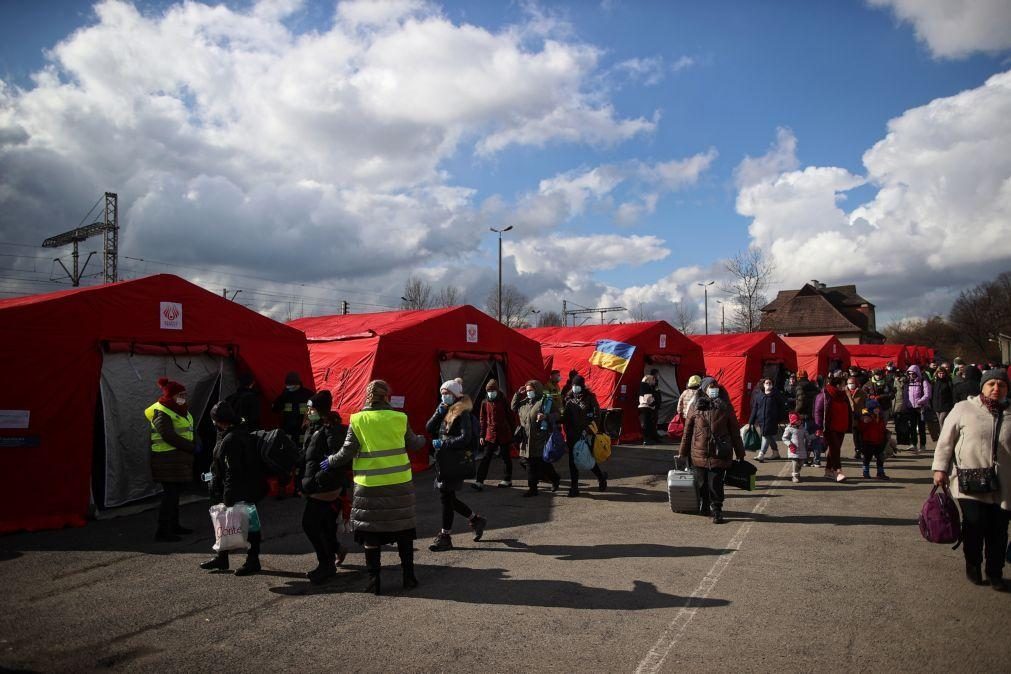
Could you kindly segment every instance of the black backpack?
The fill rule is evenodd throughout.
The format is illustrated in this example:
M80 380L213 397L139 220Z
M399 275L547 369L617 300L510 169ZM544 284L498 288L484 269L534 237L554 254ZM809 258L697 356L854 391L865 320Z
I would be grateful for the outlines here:
M271 476L287 477L298 464L300 456L300 451L296 443L281 429L274 429L269 431L255 431L250 434L253 438L260 458L264 473Z

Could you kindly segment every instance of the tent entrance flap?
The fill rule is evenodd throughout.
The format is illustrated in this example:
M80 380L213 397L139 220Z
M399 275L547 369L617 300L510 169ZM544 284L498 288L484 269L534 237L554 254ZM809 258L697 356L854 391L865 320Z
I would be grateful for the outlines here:
M162 395L156 381L165 376L186 386L195 426L199 427L201 419L216 385L220 382L220 394L222 398L236 390L236 372L232 358L207 353L178 355L141 355L121 352L104 354L100 383L105 435L104 499L95 498L97 507L114 507L150 496L158 492L159 488L150 478L150 426L143 411Z
M676 412L677 402L680 396L680 392L677 381L677 364L671 363L669 364L658 364L653 368L657 370L658 387L662 397L660 408L658 412L658 424L665 429Z
M502 361L492 358L490 353L486 360L478 360L470 358L461 359L451 358L440 361L440 383L457 378L463 379L463 392L470 396L475 405L485 396L484 386L492 378L497 380L501 390L507 390L506 374Z

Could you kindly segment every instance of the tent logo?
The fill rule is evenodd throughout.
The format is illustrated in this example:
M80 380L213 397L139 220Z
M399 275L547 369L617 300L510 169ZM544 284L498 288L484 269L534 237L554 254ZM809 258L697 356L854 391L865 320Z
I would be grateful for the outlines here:
M160 302L160 329L183 330L182 322L183 314L182 304L173 302Z
M478 324L466 324L466 339L467 343L478 343Z

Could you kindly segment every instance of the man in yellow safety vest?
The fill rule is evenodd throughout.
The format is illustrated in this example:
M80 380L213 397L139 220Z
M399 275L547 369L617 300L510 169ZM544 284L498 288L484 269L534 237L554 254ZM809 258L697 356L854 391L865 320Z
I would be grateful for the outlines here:
M182 487L192 481L193 457L196 451L194 440L194 420L188 409L188 396L184 385L162 377L157 383L162 390L162 396L144 412L150 426L151 440L150 468L153 481L160 483L163 489L155 540L162 542L175 542L180 540L180 534L189 534L193 531L180 525L179 518L179 498Z

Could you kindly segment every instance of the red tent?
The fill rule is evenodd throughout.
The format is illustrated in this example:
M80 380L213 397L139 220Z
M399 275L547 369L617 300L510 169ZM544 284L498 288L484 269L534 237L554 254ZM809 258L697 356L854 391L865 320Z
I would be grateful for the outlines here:
M916 345L914 346L907 346L907 350L910 354L909 360L911 364L915 363L921 366L924 366L934 361L935 354L935 350L924 346Z
M819 336L805 336L801 337L783 336L782 338L795 352L797 356L797 371L806 370L813 382L818 376L827 376L830 371L846 369L850 366L850 356L845 346L833 335L821 335Z
M141 279L0 301L0 351L9 355L4 362L4 385L0 394L0 532L83 525L92 499L97 506L114 506L157 493L149 473L149 425L142 413L160 394L156 379L165 375L188 386L191 410L198 426L214 399L234 392L237 368L253 373L266 403L282 391L285 372L297 371L308 381L309 363L303 334L172 275L157 275Z
M674 414L677 398L690 376L703 371L702 353L697 345L672 326L663 321L614 325L590 325L578 327L550 327L519 330L540 343L547 367L560 370L564 379L569 370L575 369L586 378L588 386L595 392L602 407L623 408L621 441L635 441L641 439L642 435L638 417L638 387L645 372L655 367L659 372L660 388L664 395L659 420L664 427ZM597 341L603 338L634 345L633 356L623 375L614 371L590 365L589 360Z
M782 338L772 332L755 332L751 333L711 335L692 335L691 339L701 345L707 374L714 376L726 390L742 424L746 423L750 415L751 394L754 384L763 377L771 377L781 385L788 371L797 371L797 355Z
M335 407L345 419L362 408L366 385L373 379L385 379L391 386L394 406L405 411L415 432L422 433L439 399L439 384L449 379L462 376L465 390L477 403L484 394L484 384L494 377L510 398L517 386L531 379L543 379L541 352L537 344L472 306L460 306L426 311L404 311L302 318L288 324L306 333L316 387L333 391ZM417 471L428 467L428 449L424 448L411 456L413 468Z
M845 345L851 356L851 363L867 370L882 369L886 367L887 363L892 362L899 369L904 370L912 363L906 346L898 344L862 344L858 345Z

